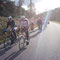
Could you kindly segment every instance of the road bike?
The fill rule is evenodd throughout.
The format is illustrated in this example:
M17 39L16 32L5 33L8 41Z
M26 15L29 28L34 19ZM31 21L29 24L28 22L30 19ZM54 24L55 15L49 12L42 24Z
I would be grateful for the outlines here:
M22 32L21 35L22 33L21 38L22 40L23 38L23 43L22 42L21 45L22 43L24 48L24 46L29 45L29 34L28 29L23 28L21 32ZM19 48L20 48L20 41L19 43Z

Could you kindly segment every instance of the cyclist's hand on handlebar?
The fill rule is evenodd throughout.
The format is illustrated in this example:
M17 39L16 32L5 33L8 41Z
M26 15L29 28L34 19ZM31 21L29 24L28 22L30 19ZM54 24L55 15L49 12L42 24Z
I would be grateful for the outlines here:
M4 28L4 32L7 32L7 28Z

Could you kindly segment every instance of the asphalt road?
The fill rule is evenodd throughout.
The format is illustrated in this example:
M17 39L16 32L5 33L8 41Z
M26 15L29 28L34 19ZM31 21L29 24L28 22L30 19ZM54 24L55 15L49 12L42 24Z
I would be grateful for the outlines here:
M30 34L30 39L31 37L30 41L30 44L25 48L23 48L19 50L18 44L6 52L4 55L0 56L0 60L60 60L60 25L52 22L51 21L49 25L48 24L45 30L43 30L40 34L39 30L37 30L33 33Z

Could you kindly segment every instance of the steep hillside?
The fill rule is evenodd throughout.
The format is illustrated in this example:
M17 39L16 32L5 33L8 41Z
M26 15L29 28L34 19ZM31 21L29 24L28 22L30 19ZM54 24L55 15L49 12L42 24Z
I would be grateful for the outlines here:
M60 22L60 8L57 8L53 10L52 11L50 18L51 21L55 21ZM45 12L40 14L37 16L42 16L42 17L44 20L47 14L47 12Z

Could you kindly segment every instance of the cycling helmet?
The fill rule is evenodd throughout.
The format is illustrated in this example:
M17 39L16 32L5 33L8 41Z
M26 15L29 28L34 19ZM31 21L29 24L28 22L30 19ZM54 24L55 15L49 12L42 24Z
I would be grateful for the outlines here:
M9 16L8 18L9 20L12 19L12 16Z
M21 16L21 19L25 19L25 16Z

